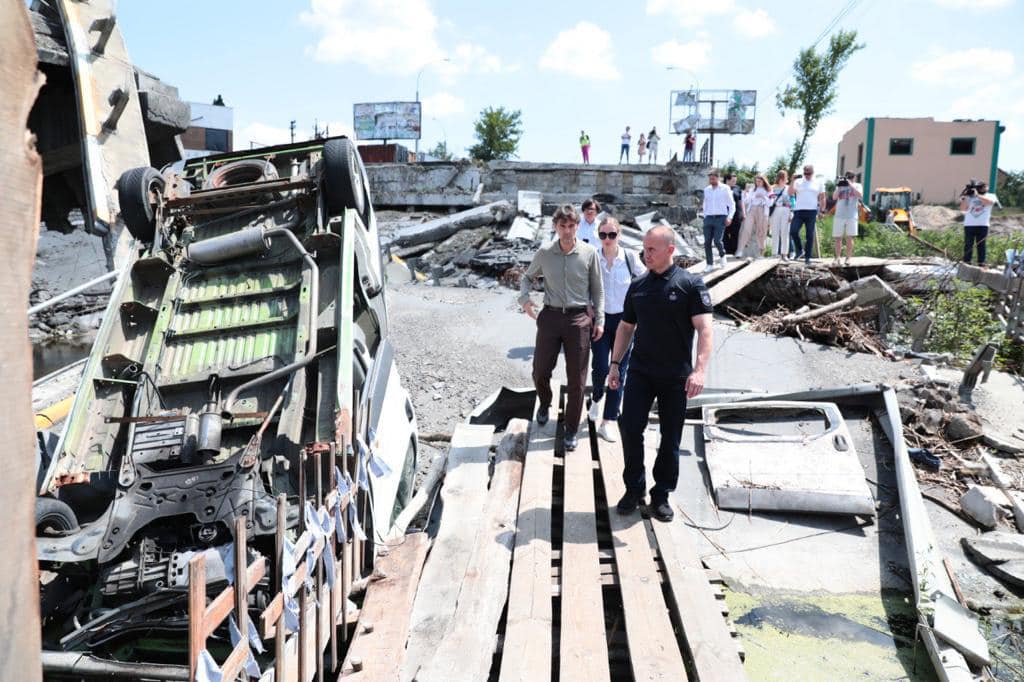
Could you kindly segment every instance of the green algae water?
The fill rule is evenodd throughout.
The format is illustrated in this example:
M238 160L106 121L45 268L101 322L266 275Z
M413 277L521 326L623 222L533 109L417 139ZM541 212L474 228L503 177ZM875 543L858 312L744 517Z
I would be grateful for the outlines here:
M851 680L901 680L928 681L937 680L922 642L915 644L916 615L909 595L892 589L875 594L833 595L773 593L753 595L724 588L731 618L740 635L746 654L744 665L750 680L822 681Z

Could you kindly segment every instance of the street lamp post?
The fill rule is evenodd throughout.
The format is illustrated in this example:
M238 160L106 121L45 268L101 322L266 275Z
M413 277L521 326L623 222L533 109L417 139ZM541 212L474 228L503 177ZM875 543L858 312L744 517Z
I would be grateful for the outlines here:
M420 104L420 98L419 94L420 86L420 79L424 70L428 67L443 62L450 62L450 58L445 57L440 59L429 62L421 67L417 74L416 83L416 92L415 101ZM419 157L418 153L419 139L418 137L415 141L415 153L418 162ZM422 109L420 112L421 121L422 123Z

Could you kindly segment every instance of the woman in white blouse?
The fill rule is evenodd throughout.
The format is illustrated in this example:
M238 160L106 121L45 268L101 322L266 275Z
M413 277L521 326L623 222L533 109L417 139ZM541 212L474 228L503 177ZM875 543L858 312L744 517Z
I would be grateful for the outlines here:
M619 245L618 240L622 228L615 218L605 217L598 227L598 237L601 244L599 255L604 288L605 329L600 339L592 342L592 379L593 393L589 416L597 427L598 436L612 443L618 438L609 424L618 420L622 393L631 353L630 346L620 361L620 389L612 390L605 386L613 346L618 326L621 321L626 292L632 280L645 273L646 269L635 252L629 251Z

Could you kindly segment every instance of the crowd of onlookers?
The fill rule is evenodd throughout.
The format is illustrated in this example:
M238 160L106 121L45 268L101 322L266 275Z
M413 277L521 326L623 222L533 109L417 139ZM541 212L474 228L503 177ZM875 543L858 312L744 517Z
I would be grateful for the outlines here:
M636 157L639 163L657 164L658 160L658 151L661 138L657 131L654 125L648 133L641 132L636 144ZM633 137L630 126L626 126L620 137L620 153L618 163L624 163L629 164ZM683 162L695 162L696 131L690 130L684 138L684 153ZM590 155L591 143L589 135L585 130L581 130L579 141L583 164L590 164Z

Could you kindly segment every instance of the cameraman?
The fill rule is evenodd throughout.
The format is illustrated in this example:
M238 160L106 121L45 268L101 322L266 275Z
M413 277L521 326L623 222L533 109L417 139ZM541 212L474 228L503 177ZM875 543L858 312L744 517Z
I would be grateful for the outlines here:
M845 175L838 180L833 196L835 202L833 228L832 232L835 244L834 263L839 264L842 248L842 243L844 236L846 241L846 264L849 265L854 252L854 240L858 232L858 211L863 192L861 186L852 180L855 176L852 171L848 171Z
M977 247L977 262L980 266L985 264L986 256L986 241L989 229L991 214L993 206L998 200L995 194L988 191L987 183L972 180L961 193L960 200L960 208L964 213L964 251L963 262L970 264L975 243Z

